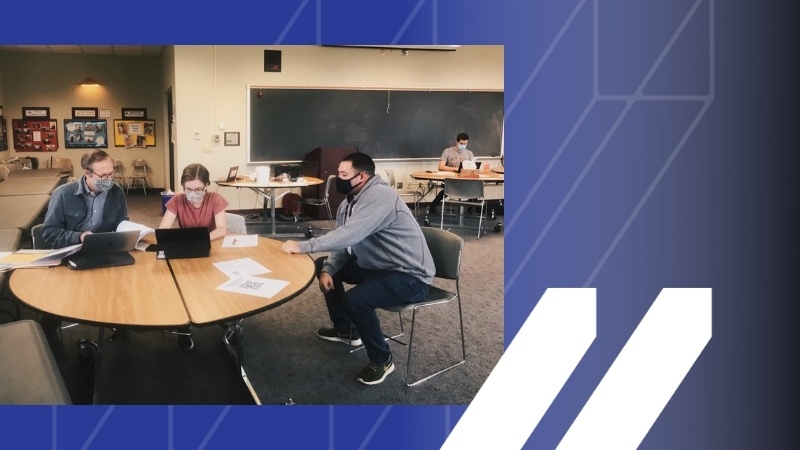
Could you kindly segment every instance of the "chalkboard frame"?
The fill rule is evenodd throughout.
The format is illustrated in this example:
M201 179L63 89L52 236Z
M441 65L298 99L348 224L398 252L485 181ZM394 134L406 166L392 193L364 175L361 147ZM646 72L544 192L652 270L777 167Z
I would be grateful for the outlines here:
M302 87L286 87L247 85L247 164L280 164L301 162L306 153L319 146L355 146L379 161L391 161L438 160L444 148L453 145L456 133L463 132L470 134L470 148L476 157L491 158L501 156L503 143L504 91L490 89L474 90ZM319 123L315 132L313 127L300 130L294 124ZM340 137L324 142L321 133L329 133Z

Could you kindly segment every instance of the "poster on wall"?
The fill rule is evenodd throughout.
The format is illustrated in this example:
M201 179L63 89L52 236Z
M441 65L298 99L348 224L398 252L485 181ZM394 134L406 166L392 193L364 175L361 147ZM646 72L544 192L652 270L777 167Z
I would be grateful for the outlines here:
M103 119L64 119L64 134L65 148L108 148L107 125L107 121Z
M126 148L144 148L156 145L155 134L155 120L114 120L114 144L118 147L124 146Z
M58 150L57 119L38 120L34 119L12 119L12 130L15 150L20 151L47 151L49 152Z

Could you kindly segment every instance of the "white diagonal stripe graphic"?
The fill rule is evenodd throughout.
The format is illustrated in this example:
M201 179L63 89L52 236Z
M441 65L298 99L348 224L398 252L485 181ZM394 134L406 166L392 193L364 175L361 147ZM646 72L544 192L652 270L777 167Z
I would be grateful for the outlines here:
M637 448L712 336L712 292L711 288L671 289L664 288L655 301L560 443L558 449L606 448L620 450Z
M443 445L442 449L483 448L500 449L518 449L522 447L595 338L596 334L596 290L592 288L550 288L543 295ZM519 414L519 405L525 405L525 414Z

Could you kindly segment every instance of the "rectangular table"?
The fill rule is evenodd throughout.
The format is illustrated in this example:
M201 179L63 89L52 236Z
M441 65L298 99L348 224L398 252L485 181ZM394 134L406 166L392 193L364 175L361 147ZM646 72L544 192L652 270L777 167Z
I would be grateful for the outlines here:
M0 229L7 228L18 228L24 231L29 229L34 225L36 220L42 212L46 209L51 195L17 195L15 196L0 196L0 211L4 211L0 216Z
M0 183L0 197L9 196L29 195L40 194L50 194L60 182L60 178L56 177L31 177L29 178L9 178Z
M62 172L60 168L42 168L44 169L22 170L17 170L10 173L8 177L9 179L16 178L61 178L61 174Z

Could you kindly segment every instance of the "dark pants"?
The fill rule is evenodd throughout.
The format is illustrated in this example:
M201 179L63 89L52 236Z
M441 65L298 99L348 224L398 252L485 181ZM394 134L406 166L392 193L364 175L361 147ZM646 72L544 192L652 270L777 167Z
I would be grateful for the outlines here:
M375 309L393 305L419 302L425 300L430 286L407 273L392 271L380 271L363 269L357 263L355 257L351 257L343 268L333 275L334 288L324 295L329 315L335 329L348 333L351 323L358 332L366 349L370 361L381 365L391 360L391 352L385 340ZM319 274L327 257L322 257L315 260L317 275ZM357 285L345 292L343 283Z

